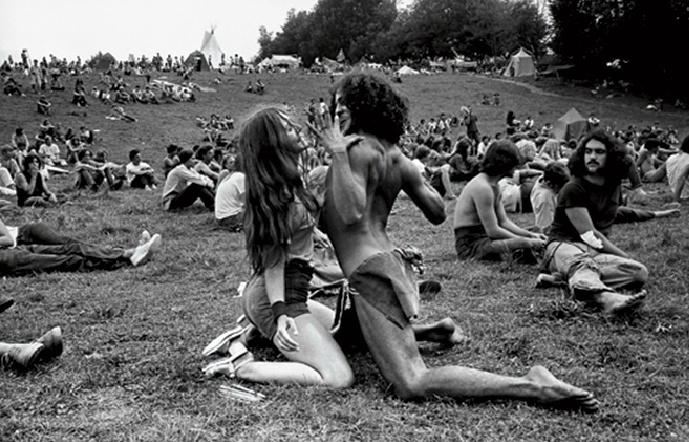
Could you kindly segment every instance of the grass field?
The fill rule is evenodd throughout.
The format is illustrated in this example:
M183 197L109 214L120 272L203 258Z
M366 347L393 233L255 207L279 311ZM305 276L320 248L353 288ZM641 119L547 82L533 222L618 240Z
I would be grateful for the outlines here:
M60 324L67 348L60 359L27 373L0 372L0 441L351 441L387 440L394 441L689 441L689 374L689 273L686 216L617 227L611 240L650 268L649 301L641 313L629 319L611 319L586 311L556 289L534 290L537 269L510 262L488 264L455 260L451 222L432 227L406 197L400 197L388 228L394 241L422 247L427 257L428 276L442 282L443 292L423 300L423 320L451 317L472 337L468 344L451 349L423 344L420 348L429 365L461 364L502 374L523 374L532 364L543 364L564 380L594 392L602 403L601 413L591 416L542 409L516 402L497 401L478 403L438 399L406 404L391 395L368 354L351 356L356 382L352 388L336 392L315 388L250 385L267 397L261 403L245 404L221 397L216 390L227 380L203 378L201 350L213 337L232 326L240 312L235 287L250 276L242 235L213 231L210 214L201 206L173 215L160 209L162 186L155 192L126 190L97 196L66 191L70 201L58 209L29 209L1 214L8 226L41 219L69 234L97 244L133 245L142 229L163 234L164 248L144 267L84 274L56 274L0 279L0 295L15 297L17 305L0 316L0 338L8 342L27 342ZM104 119L110 109L91 98L86 117L71 116L70 91L52 94L54 121L77 129L82 124L99 130L95 149L107 148L113 161L124 163L129 148L142 148L144 160L160 169L167 143L190 147L201 142L202 132L193 124L196 115L231 114L238 121L259 103L290 103L301 109L309 98L327 97L329 82L326 76L284 75L262 77L268 88L264 97L240 92L251 76L224 76L216 94L199 94L197 103L129 106L126 110L140 121L132 124ZM584 116L595 111L604 124L624 128L629 124L650 125L656 121L679 128L681 137L689 133L689 113L646 112L644 99L591 100L587 91L568 88L566 97L552 96L558 85L550 85L545 95L515 84L475 76L443 75L406 78L400 87L412 104L412 121L444 113L459 114L460 105L473 104L482 132L493 133L503 128L506 111L512 108L520 119L532 114L538 125L556 119L574 105ZM0 142L8 142L15 127L21 126L33 138L41 120L35 110L35 96L0 98ZM480 106L481 95L501 93L502 106ZM73 180L57 177L49 182L54 190L64 191ZM661 185L648 188L662 194L648 207L660 207L668 191ZM192 80L206 86L214 76L204 73ZM532 214L515 216L521 226L532 224ZM278 358L276 351L260 350L260 358ZM85 78L87 90L99 80L93 75ZM127 81L143 84L143 79L131 77Z

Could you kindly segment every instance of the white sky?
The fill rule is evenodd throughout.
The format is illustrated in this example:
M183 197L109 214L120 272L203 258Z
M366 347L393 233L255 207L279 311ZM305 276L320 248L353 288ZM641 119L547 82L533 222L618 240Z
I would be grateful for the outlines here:
M259 26L264 25L269 32L279 32L289 9L311 11L318 0L24 0L0 0L0 62L10 53L17 62L22 49L27 47L30 57L36 58L53 54L60 58L75 59L78 54L84 61L101 51L112 53L116 59L125 59L131 53L138 57L144 54L149 58L157 52L163 55L187 55L194 50L199 49L205 32L216 26L215 35L221 49L229 56L237 53L249 60L258 53Z

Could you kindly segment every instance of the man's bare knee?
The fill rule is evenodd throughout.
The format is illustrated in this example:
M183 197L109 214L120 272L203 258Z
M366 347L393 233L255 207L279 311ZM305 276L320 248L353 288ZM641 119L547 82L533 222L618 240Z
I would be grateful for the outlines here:
M421 374L416 374L414 375L401 377L394 381L393 382L393 389L396 396L401 399L407 401L419 400L424 398L427 396L426 387L421 383Z

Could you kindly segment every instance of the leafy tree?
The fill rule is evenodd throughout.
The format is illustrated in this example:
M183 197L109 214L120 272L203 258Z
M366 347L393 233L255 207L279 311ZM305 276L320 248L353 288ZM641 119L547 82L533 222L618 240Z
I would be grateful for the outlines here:
M259 52L257 56L258 61L262 60L267 57L271 57L273 54L273 33L268 32L264 26L259 26L259 37L258 41L259 45Z
M611 72L606 69L606 63L617 59L621 60L621 68L614 73L618 76L635 83L651 94L689 98L689 84L685 81L689 74L689 47L683 43L689 41L689 9L685 0L615 0L605 1L583 0L552 0L550 7L554 23L553 49L561 56L581 66L593 77L612 76Z

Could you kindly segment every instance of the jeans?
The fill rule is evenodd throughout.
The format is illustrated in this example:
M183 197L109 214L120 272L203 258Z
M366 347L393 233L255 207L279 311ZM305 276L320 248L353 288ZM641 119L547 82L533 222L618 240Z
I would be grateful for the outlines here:
M75 239L61 235L44 223L34 223L24 225L19 228L17 240L17 247L13 249L0 249L0 276L13 276L45 272L61 271L68 272L79 272L95 270L114 270L129 264L131 260L123 257L124 250L100 247L82 243Z
M633 289L640 288L648 278L648 271L644 265L634 260L607 253L602 253L583 243L564 242L552 241L546 248L545 261L551 274L559 273L567 279L570 290L577 299L586 300L587 296L604 291L613 291L625 288Z

